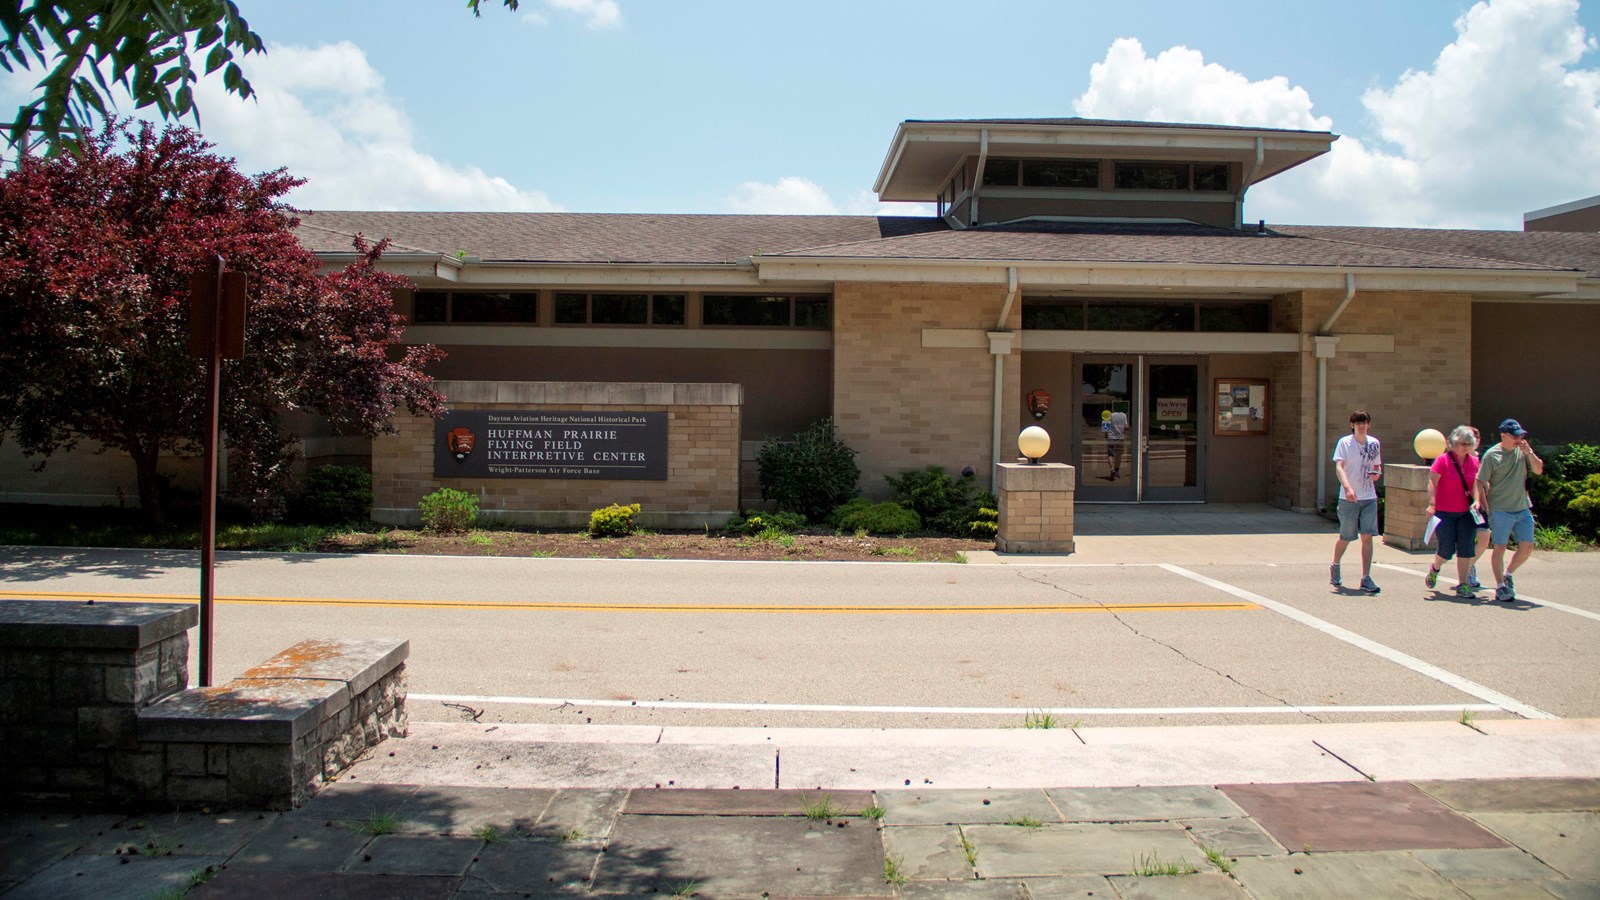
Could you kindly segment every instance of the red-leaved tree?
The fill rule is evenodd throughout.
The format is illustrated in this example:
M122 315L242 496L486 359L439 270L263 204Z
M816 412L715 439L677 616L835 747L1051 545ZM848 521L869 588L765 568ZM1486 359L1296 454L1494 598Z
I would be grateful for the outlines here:
M398 349L402 320L393 312L392 291L406 282L375 268L386 244L354 243L360 256L342 271L320 274L318 260L292 234L298 219L280 197L302 182L281 170L248 177L186 127L155 132L153 126L112 123L74 156L24 159L0 181L0 438L14 439L26 455L45 457L87 440L128 453L136 465L140 505L151 517L163 514L158 465L162 453L195 450L203 436L205 398L202 368L187 352L189 276L217 253L249 279L245 358L223 362L220 418L230 453L231 491L257 505L278 495L296 449L279 425L280 410L303 410L322 415L349 433L375 434L392 428L391 416L399 405L418 415L437 415L443 403L422 367L443 354L429 345Z

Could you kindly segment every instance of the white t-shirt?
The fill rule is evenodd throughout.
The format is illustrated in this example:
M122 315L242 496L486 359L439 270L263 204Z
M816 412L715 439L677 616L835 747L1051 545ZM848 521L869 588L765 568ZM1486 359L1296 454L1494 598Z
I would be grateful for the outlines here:
M1347 479L1353 489L1357 501L1377 499L1376 484L1370 473L1382 471L1381 447L1378 439L1369 434L1365 445L1358 444L1354 434L1342 436L1336 444L1332 459L1337 463L1344 466ZM1339 499L1344 499L1342 484Z
M1104 430L1107 440L1118 441L1124 440L1129 421L1127 414L1121 411L1114 411L1104 425Z

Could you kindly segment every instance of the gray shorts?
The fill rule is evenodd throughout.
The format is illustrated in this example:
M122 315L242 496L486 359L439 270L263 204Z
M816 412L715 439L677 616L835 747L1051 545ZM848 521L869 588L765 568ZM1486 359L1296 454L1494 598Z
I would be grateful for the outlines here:
M1377 519L1377 499L1350 501L1340 497L1337 503L1337 512L1340 529L1340 539L1344 541L1353 541L1357 539L1358 534L1376 536L1378 532Z

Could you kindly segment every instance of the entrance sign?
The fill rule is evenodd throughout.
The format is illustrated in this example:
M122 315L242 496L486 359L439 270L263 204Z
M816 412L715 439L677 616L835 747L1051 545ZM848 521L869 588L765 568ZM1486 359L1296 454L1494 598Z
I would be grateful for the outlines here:
M1189 397L1156 397L1155 421L1162 422L1185 422L1189 420Z
M434 475L441 478L518 478L628 480L667 480L668 414L664 412L590 412L523 410L464 410L450 412L435 422Z

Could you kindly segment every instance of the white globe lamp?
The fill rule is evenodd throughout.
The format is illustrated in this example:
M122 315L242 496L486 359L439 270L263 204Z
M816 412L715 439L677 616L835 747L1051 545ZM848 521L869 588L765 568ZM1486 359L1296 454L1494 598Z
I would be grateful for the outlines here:
M1418 432L1413 441L1414 450L1423 460L1432 461L1444 453L1446 449L1446 438L1438 429L1427 428Z
M1034 425L1023 429L1017 440L1017 445L1021 454L1028 459L1031 464L1037 464L1042 457L1047 454L1051 442L1048 434L1042 427Z

